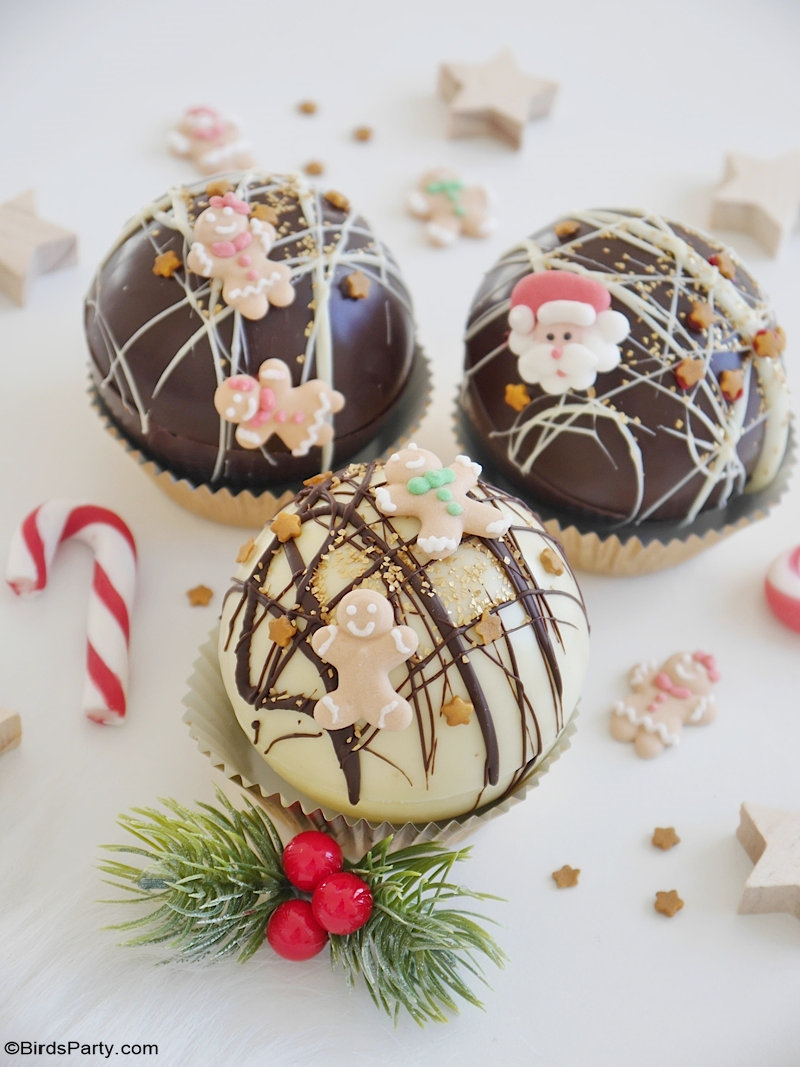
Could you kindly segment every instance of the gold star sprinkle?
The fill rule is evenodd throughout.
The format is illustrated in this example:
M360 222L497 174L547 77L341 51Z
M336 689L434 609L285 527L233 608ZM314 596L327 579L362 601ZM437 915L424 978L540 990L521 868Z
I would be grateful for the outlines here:
M176 271L182 267L182 262L173 249L156 256L153 264L152 271L154 275L166 278L170 278Z
M744 385L744 377L743 370L723 370L719 377L720 388L723 396L729 401L733 402L742 396Z
M562 240L566 240L576 236L580 229L580 225L576 220L568 219L556 223L554 227L554 231L557 237Z
M316 113L318 109L318 106L316 102L309 99L299 101L297 108L298 112L305 115L312 115Z
M281 647L285 647L289 645L297 630L296 626L286 616L282 616L276 619L270 620L268 628L270 639L277 645Z
M370 280L362 271L357 270L350 273L342 280L341 287L344 296L353 300L366 298L370 290Z
M679 896L675 889L670 891L657 891L654 907L657 912L671 918L684 906L684 902Z
M231 191L235 188L232 183L226 179L217 179L207 184L205 190L206 194L209 198L212 196L224 196L227 192Z
M651 841L653 845L665 851L670 849L679 843L680 839L673 827L662 828L658 827L654 830Z
M236 558L236 563L246 563L255 549L255 540L251 537L243 544L239 548Z
M541 552L539 558L544 569L547 573L558 576L564 572L564 567L557 553L551 547L546 547Z
M521 383L508 383L505 387L504 399L506 404L519 413L530 403L530 398L526 386Z
M674 373L677 383L682 390L688 390L705 376L705 364L704 360L697 358L685 358L674 368Z
M498 616L494 615L488 610L485 610L478 623L473 627L473 631L478 637L480 644L484 645L491 644L502 636L503 632L503 626Z
M350 208L350 203L348 198L343 194L335 190L329 190L324 195L324 199L333 207L343 212L349 212Z
M201 584L186 591L191 606L205 606L209 603L213 596L213 591L205 585Z
M371 127L367 126L359 126L354 129L353 133L353 137L356 141L363 142L371 141L373 135L373 131Z
M309 487L320 485L329 479L332 473L330 470L325 472L322 472L308 478L303 481L303 485Z
M270 525L270 529L276 536L281 543L285 543L290 540L296 538L300 535L302 527L301 520L297 515L286 512L280 512L275 518Z
M575 869L568 865L564 866L551 874L559 889L573 887L578 884L580 869Z
M318 176L324 173L324 164L319 160L314 159L307 162L304 167L305 173L311 176Z
M251 209L251 217L258 219L259 221L266 222L272 226L277 227L279 220L277 212L272 206L262 203L258 203Z
M735 263L727 253L724 252L711 255L708 260L712 265L716 266L722 276L729 280L734 278L736 271Z
M446 718L448 725L453 726L469 723L474 709L472 704L464 701L460 697L456 696L446 704L442 705L441 712Z
M754 336L752 348L757 357L777 358L783 353L786 343L785 333L780 326L773 329L766 329L758 331Z
M686 319L688 326L694 331L699 332L709 327L715 322L717 317L710 305L704 301L694 301Z

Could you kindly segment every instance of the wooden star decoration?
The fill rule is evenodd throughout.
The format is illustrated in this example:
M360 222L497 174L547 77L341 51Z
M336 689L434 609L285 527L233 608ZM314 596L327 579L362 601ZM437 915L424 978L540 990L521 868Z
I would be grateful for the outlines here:
M206 606L211 600L213 596L213 591L207 586L201 584L186 591L191 606Z
M521 383L509 383L505 385L504 399L506 404L519 413L526 408L530 402L530 397L525 385Z
M486 610L482 615L479 621L473 626L473 633L477 636L478 642L482 645L487 645L492 643L497 640L502 636L504 631L502 623L499 617Z
M511 50L505 49L485 63L445 63L440 66L438 86L440 94L448 101L448 135L453 138L487 134L496 137L517 150L521 147L525 125L531 120L545 115L550 111L557 88L556 83L526 73L519 68Z
M341 289L343 294L346 298L355 300L364 299L369 295L370 285L370 280L362 271L357 270L346 275L341 284Z
M654 907L657 912L671 918L680 910L684 907L684 902L679 896L676 890L657 891Z
M20 744L22 735L21 720L19 714L14 713L7 715L0 710L0 754L11 750Z
M755 238L771 256L777 255L787 235L796 225L800 208L800 151L795 151L784 155L766 159L733 153L726 157L723 181L714 194L711 216L711 227L744 232Z
M559 870L552 872L552 877L559 889L573 887L577 885L581 871L568 865L564 865Z
M275 518L270 525L270 529L276 536L281 543L285 543L290 540L296 538L300 535L302 527L301 521L298 515L286 512L280 512Z
M673 827L657 827L654 831L651 840L653 845L665 851L670 849L680 843L680 839Z
M36 212L33 190L29 190L14 199L0 205L0 287L19 307L25 304L30 280L35 276L53 271L74 264L77 260L77 239L75 234L40 218Z
M280 647L287 647L298 630L295 625L286 616L282 616L278 618L270 620L268 627L269 637L274 643Z
M448 725L453 726L469 723L474 709L471 703L463 701L460 697L456 696L451 701L441 706L441 712L447 720Z
M755 866L747 880L739 904L739 913L787 912L800 919L800 814L758 805L743 804L740 811L740 823L736 835Z

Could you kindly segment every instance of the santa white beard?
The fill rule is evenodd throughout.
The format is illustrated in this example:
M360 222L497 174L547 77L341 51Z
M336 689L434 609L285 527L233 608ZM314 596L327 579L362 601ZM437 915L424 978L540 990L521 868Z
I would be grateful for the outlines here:
M538 384L547 393L557 395L570 391L586 390L594 384L597 374L611 370L620 363L621 355L618 345L603 339L597 330L590 328L583 328L581 341L572 341L560 346L561 356L557 359L552 356L554 346L551 342L534 340L531 336L512 332L509 338L509 349L519 356L518 371L523 380L531 384Z

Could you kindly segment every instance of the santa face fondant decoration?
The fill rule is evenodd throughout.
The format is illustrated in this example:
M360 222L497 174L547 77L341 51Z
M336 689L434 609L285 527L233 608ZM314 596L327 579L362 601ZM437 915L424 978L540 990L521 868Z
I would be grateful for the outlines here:
M625 315L610 309L611 296L603 284L590 278L564 271L552 270L527 275L516 284L511 294L509 349L518 357L519 375L528 383L538 385L547 393L556 395L591 388L598 374L611 370L620 363L621 355L618 345L629 333L629 324Z

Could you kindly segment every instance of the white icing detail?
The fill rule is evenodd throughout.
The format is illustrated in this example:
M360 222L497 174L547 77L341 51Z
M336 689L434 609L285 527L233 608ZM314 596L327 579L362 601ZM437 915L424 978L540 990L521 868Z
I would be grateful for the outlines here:
M168 146L177 154L183 156L189 153L191 146L191 141L184 135L177 130L173 130L168 133L167 140Z
M381 708L379 716L375 725L378 728L385 728L385 721L387 717L398 705L399 701L395 700L387 704Z
M327 653L333 643L338 635L338 627L334 624L327 626L328 634L317 650L317 654L321 659L325 659Z
M280 274L276 272L266 277L261 277L256 284L251 284L247 285L242 288L238 287L229 291L229 302L231 303L239 298L257 294L280 281Z
M715 706L715 697L711 695L697 698L697 702L688 719L689 723L696 723L702 719L708 711Z
M455 539L444 537L438 537L433 535L422 538L418 538L417 543L424 551L430 554L437 553L444 551L452 552L458 547L458 543Z
M508 317L508 323L513 334L520 334L524 335L530 333L533 329L535 325L535 317L531 308L524 304L520 304L511 308ZM516 355L516 351L511 344L511 338L509 338L509 346Z
M431 241L440 246L448 246L454 243L458 235L456 231L431 221L427 225L426 229Z
M460 454L455 457L454 464L465 466L474 474L476 478L480 477L482 470L482 466L478 463L473 461L467 456L463 454Z
M340 716L340 708L332 699L330 695L326 695L320 699L319 703L324 705L329 711L331 715L331 719L333 723L338 723Z
M313 418L307 429L307 435L299 445L291 451L293 456L304 456L309 452L312 446L316 444L322 428L326 422L326 416L331 410L331 402L328 394L323 392L318 394L319 406L313 413Z
M207 252L204 244L200 242L194 242L191 246L191 252L199 261L199 269L195 271L205 277L209 277L213 268L213 261Z
M346 628L350 634L358 638L367 638L371 636L375 629L375 622L370 621L360 628L353 620L346 623Z
M369 603L366 607L367 612L370 614L374 614L378 611L376 603Z
M677 746L680 742L680 737L670 732L664 723L653 721L652 717L646 714L639 715L636 710L622 701L618 701L613 708L615 714L630 721L632 725L642 727L647 733L656 734L664 746Z
M630 684L635 688L639 687L648 681L649 677L655 672L657 664L655 660L641 661L633 667L629 673Z
M280 380L278 381L286 380L289 376L287 370L277 368L264 370L259 372L259 377L268 380Z
M417 217L424 218L429 214L430 210L427 198L420 191L414 190L408 194L407 201L408 210Z
M261 443L261 438L259 434L241 425L237 427L236 435L240 442L247 442L253 445L253 447L259 447Z
M396 648L399 653L407 657L413 653L414 649L406 646L403 640L403 635L402 630L398 627L394 627L390 632Z
M382 513L388 515L395 513L398 507L392 502L390 490L383 486L379 486L374 489L377 508Z
M349 604L345 609L345 613L351 616L356 614L358 609L355 604Z
M537 316L539 322L546 325L558 323L572 323L582 326L590 326L595 322L596 312L593 305L577 301L565 300L551 300L539 306Z
M425 466L427 461L423 455L415 459L406 460L405 467L410 470L415 470Z
M489 536L494 537L504 536L511 524L511 518L501 518L487 525L486 529Z
M235 221L231 224L226 226L220 225L214 227L214 232L221 235L227 235L235 232L238 227ZM224 212L229 210L227 207Z

